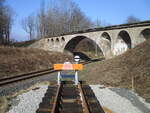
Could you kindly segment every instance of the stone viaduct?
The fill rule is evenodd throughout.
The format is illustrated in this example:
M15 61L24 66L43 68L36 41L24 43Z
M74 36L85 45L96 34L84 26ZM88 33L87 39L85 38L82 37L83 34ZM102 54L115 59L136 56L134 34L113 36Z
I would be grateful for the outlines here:
M88 40L92 42L94 47L95 44L97 47L101 49L105 58L110 58L113 56L118 55L123 53L129 49L133 48L137 45L148 39L150 39L150 21L145 21L143 22L136 23L130 24L125 24L112 26L99 28L88 29L84 31L80 31L72 33L70 33L59 36L54 37L46 38L41 39L32 44L30 47L42 49L52 51L64 52L65 51L74 52L74 50L78 44L81 40Z

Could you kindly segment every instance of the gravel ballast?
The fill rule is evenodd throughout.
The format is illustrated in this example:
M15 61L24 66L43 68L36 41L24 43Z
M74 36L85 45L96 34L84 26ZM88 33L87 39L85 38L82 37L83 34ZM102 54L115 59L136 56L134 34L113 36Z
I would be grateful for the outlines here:
M11 101L12 105L12 106L8 112L6 113L36 113L37 108L38 110L39 104L42 100L42 98L46 92L46 91L48 87L48 85L41 85L37 86L39 88L35 90L30 90L29 92L25 93L22 94L16 97L14 101L14 99ZM15 104L18 103L17 105Z
M5 86L0 87L0 97L5 96L13 95L21 90L25 90L29 88L35 84L47 81L52 81L56 80L57 76L57 75L56 71L55 73L53 73L37 77L30 79L25 80L23 81L10 84L9 84Z
M94 92L97 98L103 107L105 107L111 110L115 113L150 113L150 103L145 102L145 100L137 95L137 94L129 90L122 88L109 88L99 85L90 85Z
M109 109L109 111L113 111L111 112L105 112L108 113L150 113L150 103L145 102L145 100L132 91L123 88L119 88L105 87L102 85L90 85L94 92L102 107ZM34 89L28 91L28 92L20 94L15 98L11 100L11 105L10 110L6 113L35 113L39 106L39 104L42 100L42 98L46 92L48 85L44 85L40 84L42 85L37 85Z

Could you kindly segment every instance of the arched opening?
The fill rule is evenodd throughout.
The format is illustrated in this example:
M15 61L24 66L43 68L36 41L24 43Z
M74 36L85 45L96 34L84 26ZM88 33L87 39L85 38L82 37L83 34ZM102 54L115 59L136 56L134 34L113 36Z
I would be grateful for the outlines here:
M101 44L103 48L103 51L105 51L105 56L110 57L112 56L111 47L111 39L108 33L107 32L103 32L105 33L102 33L100 40L101 38Z
M49 42L49 38L47 41Z
M101 49L99 47L94 41L89 38L88 38L84 36L78 36L76 37L75 37L68 42L65 47L64 50L66 52L72 53L74 55L78 55L82 58L80 59L87 60L94 58L95 53L97 53L99 57L100 56L104 56Z
M59 40L60 39L56 38L56 42L59 42Z
M144 29L140 34L140 37L144 38L146 40L150 39L150 28L146 28L148 29Z
M51 39L52 44L54 41L54 39Z
M60 39L63 41L65 41L65 38L63 37Z
M132 45L131 44L131 39L127 31L122 31L119 33L114 46L114 55L118 55L124 53L126 51L128 50L126 49L130 49Z
M118 39L122 40L122 42L126 43L127 47L130 48L131 48L131 39L128 33L129 32L123 31L121 31L118 36Z
M111 42L111 39L108 33L107 32L103 32L105 33L102 33L101 37L108 41L109 42Z
M60 45L59 38L56 38L55 41L54 47L59 47Z
M65 43L65 38L63 37L62 36L61 40L60 44L61 42L61 46L63 46Z
M52 37L51 41L51 45L54 45L54 39Z
M101 38L102 41L104 46L105 46L106 49L111 49L111 39L108 33L107 32L103 32L105 33L102 33Z

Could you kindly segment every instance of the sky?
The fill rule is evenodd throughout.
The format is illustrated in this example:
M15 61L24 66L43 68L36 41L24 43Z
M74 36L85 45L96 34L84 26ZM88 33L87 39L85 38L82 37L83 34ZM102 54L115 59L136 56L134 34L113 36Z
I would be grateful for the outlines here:
M98 18L104 25L107 24L115 25L124 23L127 18L127 17L132 15L138 18L142 21L146 20L150 20L150 0L73 0L80 8L82 12L84 12L92 21L96 21ZM38 11L39 8L42 0L6 0L7 4L12 7L13 11L15 12L13 25L12 28L11 36L17 40L20 41L28 40L28 34L22 29L21 24L21 19L22 19L27 16ZM51 0L45 0L46 2Z

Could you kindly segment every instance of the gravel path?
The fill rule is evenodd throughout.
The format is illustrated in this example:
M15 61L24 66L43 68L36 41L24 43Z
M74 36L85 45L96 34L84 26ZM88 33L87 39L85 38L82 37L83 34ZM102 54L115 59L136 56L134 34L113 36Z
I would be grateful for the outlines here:
M46 92L46 91L48 87L48 85L41 85L37 87L39 87L39 89L33 90L28 91L30 92L24 93L18 96L14 99L11 101L12 105L11 109L6 113L36 113L37 108L38 110L39 104L42 100L42 98ZM17 102L17 106L16 104Z
M0 96L4 96L11 95L21 90L26 89L37 83L45 81L52 81L56 80L57 74L56 72L54 73L49 74L34 78L30 79L24 81L11 84L1 87L0 88Z
M118 113L150 113L150 103L146 103L143 98L140 97L136 94L131 91L127 90L128 89L118 88L103 88L103 86L99 85L91 85L91 87L93 90L98 100L100 101L101 105L106 107L113 111L113 112Z

